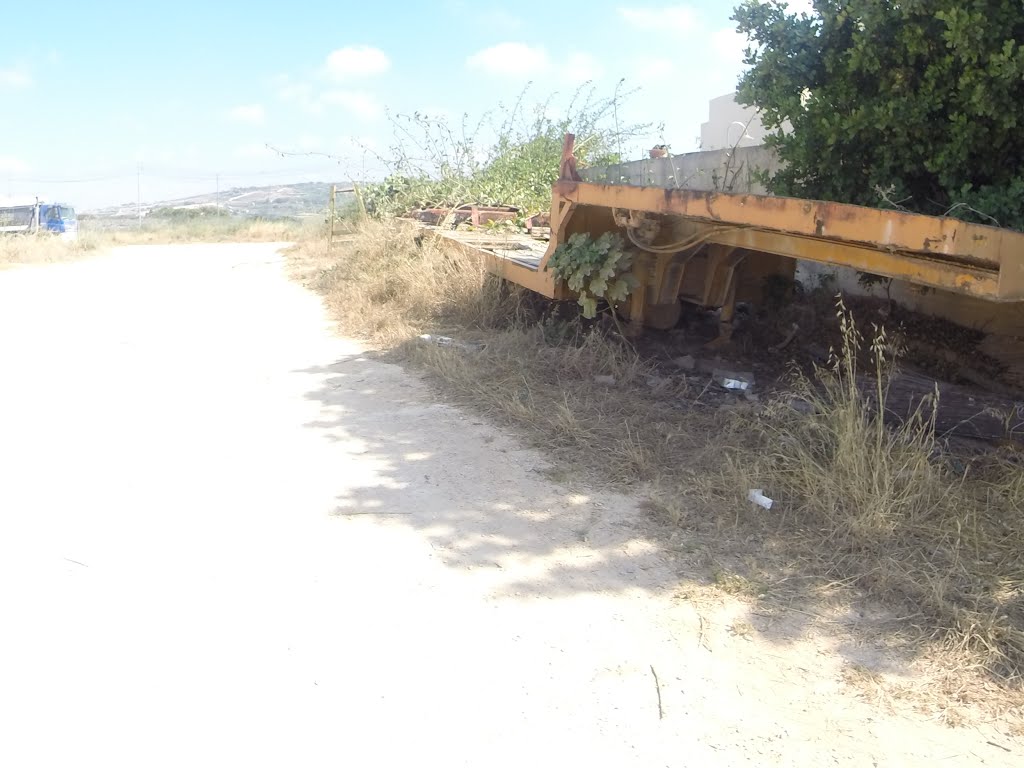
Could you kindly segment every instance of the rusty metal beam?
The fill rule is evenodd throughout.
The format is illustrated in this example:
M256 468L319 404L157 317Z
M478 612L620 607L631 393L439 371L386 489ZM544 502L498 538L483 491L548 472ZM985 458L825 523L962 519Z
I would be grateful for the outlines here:
M555 184L554 195L577 204L645 211L686 217L719 224L742 226L851 243L866 244L876 248L938 256L972 265L997 269L1005 259L1019 265L1024 257L1024 233L950 219L836 203L792 198L617 185L593 184L562 180Z
M910 282L996 301L1010 301L1024 299L1024 295L1003 297L999 293L999 280L997 271L968 267L901 254L827 240L795 236L791 234L736 228L711 235L708 242L744 248L837 266L843 266Z

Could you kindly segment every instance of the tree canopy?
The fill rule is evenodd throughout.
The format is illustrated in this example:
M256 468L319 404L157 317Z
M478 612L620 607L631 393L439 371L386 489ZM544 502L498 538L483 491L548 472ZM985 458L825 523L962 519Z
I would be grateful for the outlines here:
M744 0L732 17L750 42L745 61L749 68L739 83L739 101L761 108L764 124L772 133L767 142L776 148L785 166L769 180L769 188L777 193L881 207L894 206L935 215L945 214L1024 230L1024 3L1020 0L814 0L811 14L793 14L781 0Z

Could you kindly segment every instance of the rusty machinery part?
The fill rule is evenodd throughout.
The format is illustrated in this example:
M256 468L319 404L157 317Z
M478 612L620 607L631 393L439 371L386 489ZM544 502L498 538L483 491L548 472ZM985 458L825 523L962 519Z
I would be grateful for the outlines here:
M580 182L582 179L577 170L577 160L574 154L574 147L575 135L567 132L564 137L559 179L562 180Z
M712 237L735 227L731 226L702 226L699 232L691 238L673 243L655 245L654 241L663 228L664 216L641 211L613 208L612 213L614 222L626 231L627 237L634 246L646 252L658 254L669 254L676 253L700 246Z
M625 302L615 308L618 315L630 323L633 328L641 326L657 330L671 330L677 326L682 316L683 308L682 302L678 300L673 302L664 304L646 304L643 308L643 313L639 323L634 322L635 319L631 310L630 302Z
M613 219L617 225L625 229L631 242L638 247L646 249L651 246L660 233L662 228L661 217L656 215L640 211L630 210L626 211L613 207L612 212Z

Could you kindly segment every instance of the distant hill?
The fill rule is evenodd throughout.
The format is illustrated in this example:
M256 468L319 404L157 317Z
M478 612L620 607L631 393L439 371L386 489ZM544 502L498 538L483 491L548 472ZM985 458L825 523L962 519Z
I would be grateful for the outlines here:
M232 215L266 218L298 218L323 214L328 206L331 184L322 182L305 182L295 184L254 187L239 187L221 191L219 197L215 192L178 199L143 203L142 212L144 217L159 209L211 209L219 203L221 210ZM83 215L96 219L119 220L134 220L138 215L138 208L134 202L88 211ZM351 200L353 193L349 184L338 184L338 206L345 205Z

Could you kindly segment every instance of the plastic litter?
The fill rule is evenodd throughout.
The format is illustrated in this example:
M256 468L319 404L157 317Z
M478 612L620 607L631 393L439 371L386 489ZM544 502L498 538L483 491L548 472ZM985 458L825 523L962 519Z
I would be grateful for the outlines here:
M750 383L744 380L728 378L724 377L717 382L725 389L745 391L749 389Z
M712 373L713 380L720 386L728 390L741 391L747 391L753 386L755 379L753 372L739 372L719 369L715 369Z
M751 489L748 493L748 500L767 510L771 509L774 503L774 500L764 495L764 489Z
M470 351L479 351L483 345L478 343L465 342L454 339L450 337L442 336L437 336L430 334L423 334L419 336L420 340L433 343L442 346L449 346Z

